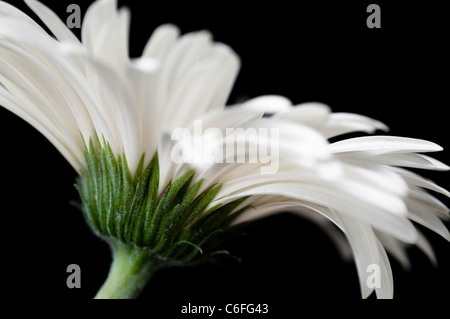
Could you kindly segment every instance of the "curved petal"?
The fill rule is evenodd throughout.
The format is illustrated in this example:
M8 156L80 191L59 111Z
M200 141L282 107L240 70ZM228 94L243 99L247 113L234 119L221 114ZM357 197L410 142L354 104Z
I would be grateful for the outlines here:
M418 139L390 136L368 136L366 137L360 137L343 140L330 144L330 149L333 153L354 152L369 152L374 155L393 153L431 152L441 151L442 147L434 143L427 141Z
M78 39L66 25L61 20L55 13L46 6L40 2L35 0L24 0L25 2L33 11L45 24L55 36L58 40L63 41L67 41L72 43L82 45Z

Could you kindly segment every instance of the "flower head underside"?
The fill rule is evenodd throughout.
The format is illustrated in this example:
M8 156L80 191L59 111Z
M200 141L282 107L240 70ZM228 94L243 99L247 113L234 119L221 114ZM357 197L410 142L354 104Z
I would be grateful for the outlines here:
M0 1L0 104L32 125L52 143L80 175L77 182L83 212L90 227L106 240L139 247L160 260L175 263L189 262L211 251L239 225L280 212L289 211L310 219L327 229L331 223L342 231L351 247L360 279L362 296L367 298L374 290L379 298L391 298L393 294L393 279L386 250L394 256L403 256L407 244L416 244L434 257L415 223L421 224L450 241L450 234L442 221L449 218L447 207L427 190L450 196L449 192L406 168L446 171L450 167L422 153L441 151L441 146L423 140L385 135L369 135L388 128L377 120L353 113L333 113L328 106L320 103L293 104L285 97L271 95L254 98L239 104L225 106L240 66L239 56L225 44L214 42L210 33L203 31L181 35L177 27L165 24L154 31L139 58L128 57L128 40L130 17L129 9L118 9L115 0L96 1L89 8L84 18L81 41L46 7L36 0L25 0L51 31L51 35L24 13L9 4ZM377 288L366 286L367 267L372 264L380 265L383 284ZM340 135L363 131L367 136L338 140ZM216 135L197 135L199 122L202 130ZM190 146L201 141L200 149ZM173 138L181 135L191 137L187 139Z

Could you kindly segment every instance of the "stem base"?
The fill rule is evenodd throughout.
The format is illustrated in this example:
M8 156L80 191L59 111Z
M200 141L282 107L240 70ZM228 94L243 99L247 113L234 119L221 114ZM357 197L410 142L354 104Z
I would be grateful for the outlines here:
M107 279L95 297L95 299L133 299L137 297L152 276L159 267L161 263L156 258L151 255L147 249L137 247L120 243L112 243L113 253L113 261Z

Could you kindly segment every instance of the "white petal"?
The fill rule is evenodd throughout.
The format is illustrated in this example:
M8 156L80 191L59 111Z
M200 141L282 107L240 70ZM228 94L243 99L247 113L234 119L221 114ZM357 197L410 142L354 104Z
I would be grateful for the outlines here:
M113 133L116 138L116 143L120 146L119 153L123 147L131 172L136 168L141 155L139 148L140 143L139 136L139 129L136 124L138 123L137 117L136 102L133 96L130 95L131 90L126 82L115 74L113 70L95 60L86 57L87 64L99 79L93 85L92 89L96 94L99 106L103 107L103 112L107 112L112 116L108 122L109 126L115 126Z
M32 99L38 102L34 108L37 112L43 112L54 119L58 118L57 122L61 123L61 130L70 130L74 137L79 138L80 130L83 135L90 135L93 131L92 123L84 104L78 96L78 92L72 88L72 83L66 79L57 65L51 65L49 60L39 60L33 55L7 42L0 41L0 56L2 59L0 62L2 73L7 79L3 79L3 84L7 87L9 91L27 100Z
M450 234L448 230L442 221L435 215L432 212L428 211L426 206L419 203L420 202L408 200L406 203L409 211L408 216L410 219L432 230L443 237L448 241L450 241Z
M244 196L263 195L278 195L298 200L308 204L310 203L326 207L332 208L340 212L365 221L371 224L375 227L396 237L406 242L415 242L416 238L416 231L414 225L402 214L406 214L406 208L402 200L388 194L383 195L383 199L369 195L360 186L353 189L347 184L337 184L326 187L319 185L292 183L285 182L285 183L257 186L231 196L213 201L210 206L220 203L226 203L230 201Z
M361 137L348 139L330 144L330 150L335 153L350 152L369 152L374 155L389 153L427 152L441 151L442 147L434 143L427 141L418 139L389 136L368 136L366 137Z
M417 186L428 189L444 195L450 198L450 192L445 189L444 188L437 185L432 181L424 178L420 176L419 175L407 170L399 168L390 168L401 175L402 177L408 184Z
M36 22L23 12L15 7L3 1L0 1L0 17L1 19L10 18L14 18L23 22L27 23L33 27L35 29L43 33L45 33L45 32Z
M424 190L420 188L415 187L411 187L408 196L408 200L412 200L418 203L425 207L427 211L429 211L433 213L442 219L448 220L449 216L449 208L443 203L435 197L430 194Z
M437 259L435 254L433 248L425 236L418 230L417 231L417 242L415 243L418 248L428 257L434 266L437 266Z
M258 174L254 174L240 177L229 181L224 183L220 191L215 198L219 199L240 191L244 191L250 188L263 185L271 185L275 183L292 182L303 183L322 182L319 177L319 174L313 171L307 172L300 170L281 172L273 174L266 174L262 175Z
M421 154L407 153L388 153L390 154L385 154L373 156L369 160L374 161L387 165L396 166L407 167L432 170L445 171L450 169L447 165L437 160L426 155Z
M203 130L207 130L209 128L216 128L226 133L226 129L229 128L250 127L253 120L257 120L263 117L263 113L251 112L247 112L246 110L236 107L227 107L224 109L215 109L207 112L201 115L198 119L202 121ZM191 132L194 128L194 120L187 127Z
M375 289L376 294L378 299L393 299L393 276L392 271L388 257L384 248L377 238L377 243L379 254L380 270L381 281L380 286Z
M83 20L83 24L81 30L81 36L83 44L89 50L87 51L93 52L97 42L98 37L104 23L112 18L116 15L117 0L99 0L101 1L96 1L88 7Z
M342 227L348 239L353 252L360 280L361 290L363 298L367 298L374 289L379 299L393 299L393 281L392 272L388 258L383 247L369 225L345 215L340 214L336 216ZM379 267L380 287L374 287L369 285L370 278L368 277L372 274L370 266L375 266Z
M99 104L95 95L95 90L91 89L96 86L95 81L98 77L95 70L90 67L89 63L86 63L86 52L78 47L79 46L66 45L61 45L60 49L64 52L62 56L75 60L82 61L83 66L82 70L65 59L58 59L62 54L55 55L53 61L62 72L68 83L70 83L82 103L85 107L94 125L96 133L101 137L103 136L110 144L114 152L118 153L118 148L116 145L117 140L114 138L112 129L115 122L108 121L111 115L109 111L105 112L103 110L103 106ZM85 71L90 74L91 83L86 77ZM87 136L83 130L83 135L85 135L86 141L90 134Z
M152 35L146 45L143 52L142 57L149 57L157 59L162 59L167 53L170 48L178 37L180 33L179 29L175 26L170 24L166 24L160 26L154 30Z
M397 259L397 260L405 270L409 270L411 267L410 261L406 251L406 245L397 239L391 236L379 231L375 231L376 236L380 241L387 252Z
M311 214L318 215L333 223L340 229L341 228L340 223L335 220L335 215L326 208L312 203L305 203L300 201L290 200L281 200L279 201L269 200L268 203L263 203L255 201L254 206L239 216L233 221L232 226L240 223L259 219L267 216L285 212L293 212L304 217Z
M93 45L92 52L95 57L105 63L106 63L115 70L120 71L124 65L128 62L128 50L130 18L130 11L126 8L121 8L117 15L104 22L96 37L95 43Z
M66 107L66 103L60 93L54 90L54 84L40 80L42 75L47 71L39 72L39 68L28 60L23 60L23 56L14 56L14 59L0 59L0 69L2 73L0 79L3 85L11 93L1 90L5 96L9 101L10 108L14 105L21 110L37 121L49 131L52 131L60 142L65 144L68 149L74 154L80 154L80 149L82 145L78 129L75 124L71 112ZM30 82L25 80L27 77L36 80ZM3 48L0 48L0 56L3 55ZM16 65L11 65L7 63L8 61ZM28 72L25 76L21 72ZM38 87L32 87L34 83ZM76 163L74 167L79 167ZM71 160L72 165L75 162Z
M328 149L328 143L319 132L307 126L270 118L262 118L248 122L245 128L252 128L261 132L267 131L268 133L278 131L279 136L278 140L278 144L280 151L284 151L288 154L301 154L304 156L293 157L284 156L283 159L288 160L293 159L300 162L307 160L307 158L313 158L330 159L330 153Z
M187 34L177 40L161 61L163 66L160 77L160 89L165 97L164 104L167 104L174 88L178 88L181 81L189 70L196 69L198 62L201 58L205 57L206 53L212 46L210 33L205 31L200 32L195 32Z
M162 120L163 108L154 106L159 106L157 90L158 84L158 77L160 66L159 61L147 57L132 60L125 66L125 75L130 83L130 88L136 100L137 126L140 132L140 149L147 154L145 164L148 164L157 147L159 131Z
M166 109L166 115L163 122L166 127L182 127L187 125L193 120L198 118L204 113L212 109L223 108L238 70L239 64L238 58L225 46L216 45L208 50L209 57L203 57L202 60L188 70L179 79L177 85L173 84L172 88Z
M409 189L407 183L399 176L388 168L380 165L372 165L369 163L356 159L353 161L347 161L348 164L343 164L344 174L350 179L355 180L363 184L369 184L376 188L402 196L406 195Z
M35 0L24 0L25 2L34 12L45 24L55 36L58 40L63 41L68 41L73 43L80 44L80 42L76 36L67 27L55 13L46 6L40 2Z
M285 109L281 109L277 114L275 114L274 118L286 120L308 125L317 128L321 127L323 125L330 114L331 110L327 105L320 103L305 103L289 108ZM289 101L286 101L286 103L289 107Z
M174 167L174 163L172 160L168 160L171 158L171 153L173 144L171 138L171 134L167 131L162 131L159 136L158 148L159 166L160 175L159 182L159 194L163 193L162 192L172 179L175 168Z
M331 113L326 124L321 130L325 137L330 138L343 134L353 132L360 131L368 133L373 133L378 130L388 131L388 127L382 123L368 117L356 114L348 113Z
M57 130L52 127L51 123L38 116L29 112L29 108L24 105L8 92L0 85L0 104L4 107L22 118L35 128L49 140L74 168L79 172L84 161L84 152L80 149L71 149L67 144L65 136L57 133Z
M266 95L251 99L243 103L237 107L243 108L248 111L251 112L277 113L276 112L291 110L292 102L288 99L282 96L274 95Z

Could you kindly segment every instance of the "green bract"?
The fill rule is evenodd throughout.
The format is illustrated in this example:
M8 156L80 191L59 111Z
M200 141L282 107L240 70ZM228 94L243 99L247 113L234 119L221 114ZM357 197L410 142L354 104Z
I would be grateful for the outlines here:
M91 138L86 150L87 168L81 173L77 181L76 187L80 194L82 201L80 206L90 227L101 237L110 243L128 245L138 248L143 248L150 255L163 262L179 264L197 261L201 257L210 256L219 243L238 227L230 225L235 218L249 207L236 208L247 198L242 198L224 205L219 204L213 207L206 209L222 187L216 184L199 193L200 188L203 180L194 181L195 170L189 171L166 186L162 194L158 194L159 178L159 168L157 152L148 165L144 167L144 153L135 173L130 173L125 154L115 157L109 144L103 139L103 145L97 137L95 144Z

